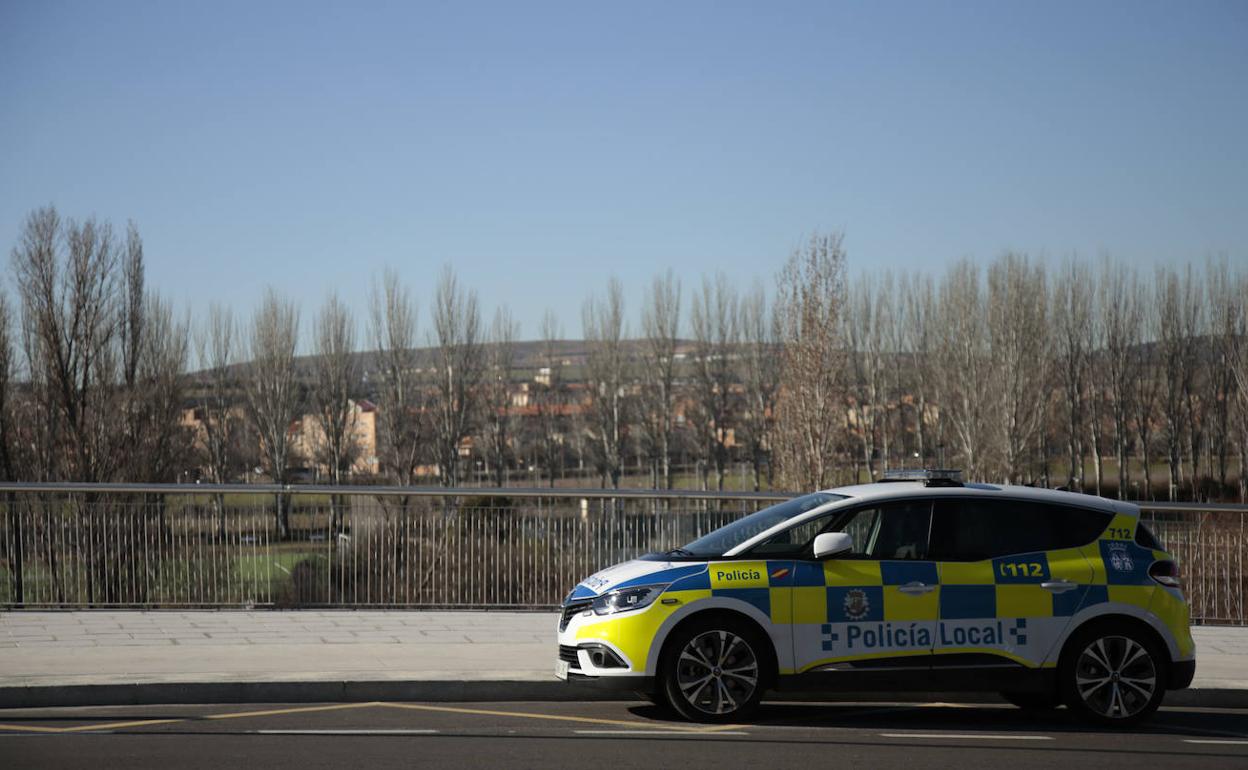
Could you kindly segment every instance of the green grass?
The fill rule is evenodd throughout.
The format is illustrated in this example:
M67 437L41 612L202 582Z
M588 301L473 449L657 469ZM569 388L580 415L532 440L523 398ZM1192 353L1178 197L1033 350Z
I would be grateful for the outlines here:
M156 574L146 576L150 586L147 603L179 604L195 598L210 603L241 604L248 602L262 603L281 600L287 596L292 573L300 562L309 559L324 561L327 555L325 544L318 546L305 543L274 544L264 553L237 554L230 548L208 548L201 557L183 556L162 560ZM24 568L25 601L48 604L56 601L53 575L44 564L35 561ZM86 602L85 582L79 568L65 573L65 598L68 603L81 604ZM0 565L0 604L16 601L10 567ZM205 585L205 579L213 581Z

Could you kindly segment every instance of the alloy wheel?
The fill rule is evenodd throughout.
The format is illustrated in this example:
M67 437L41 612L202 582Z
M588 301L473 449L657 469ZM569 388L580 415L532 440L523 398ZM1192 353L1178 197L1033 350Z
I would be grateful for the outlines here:
M692 707L706 714L723 715L732 713L753 696L759 684L760 666L754 650L744 638L726 630L711 630L693 637L680 652L676 668L678 691Z
M1092 640L1079 655L1075 669L1075 688L1085 706L1099 716L1112 720L1127 719L1140 713L1150 704L1158 686L1156 666L1150 653L1143 645L1133 639L1122 636L1104 636Z

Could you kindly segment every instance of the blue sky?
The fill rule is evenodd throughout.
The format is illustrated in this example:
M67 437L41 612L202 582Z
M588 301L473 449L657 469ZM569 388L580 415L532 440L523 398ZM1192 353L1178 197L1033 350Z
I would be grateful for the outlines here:
M66 215L137 221L146 241L150 284L198 312L215 300L249 313L267 283L300 300L307 318L332 288L365 313L369 280L387 264L397 268L427 308L434 275L448 262L479 292L485 308L508 303L531 338L546 307L556 310L570 335L579 334L581 300L613 274L624 280L633 312L651 275L673 266L689 288L706 272L722 270L741 283L771 278L790 251L813 231L843 230L852 269L938 270L960 256L988 259L1008 248L1056 258L1107 252L1146 266L1224 255L1242 266L1248 258L1248 2L729 3L342 3L0 0L0 245L10 250L27 211L53 201Z

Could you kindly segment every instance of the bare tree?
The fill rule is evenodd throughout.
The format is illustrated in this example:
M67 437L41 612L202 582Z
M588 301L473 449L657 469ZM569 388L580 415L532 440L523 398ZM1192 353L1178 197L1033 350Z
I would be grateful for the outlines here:
M937 352L933 360L943 420L948 426L969 476L977 478L987 474L992 439L991 417L1000 407L1000 396L994 375L989 348L988 320L978 267L968 259L953 265L942 281L939 296L936 342Z
M188 317L176 318L172 306L155 293L148 293L143 304L143 329L133 382L127 396L129 404L127 410L132 416L131 451L125 454L123 466L126 478L146 478L163 482L175 481L182 469L189 465L193 443L191 432L180 420L186 399L186 370L190 355L190 322Z
M535 381L535 396L536 416L534 449L538 467L544 468L548 475L549 484L553 489L558 473L562 467L564 452L563 445L568 429L565 412L565 396L563 378L563 359L559 352L559 343L562 337L562 330L553 311L548 310L544 313L541 323L542 359L544 364Z
M118 298L116 326L117 354L100 356L99 380L111 394L116 421L112 430L104 427L100 445L122 442L127 451L114 453L111 472L127 479L147 479L153 481L174 481L189 461L193 440L189 429L181 425L190 343L189 318L175 319L172 306L158 295L146 290L143 244L136 225L132 222L128 224L124 255L120 262L121 283ZM114 363L120 363L120 372L112 368Z
M1153 499L1152 453L1155 434L1154 425L1162 387L1163 377L1158 364L1162 357L1160 339L1160 309L1149 289L1141 283L1136 283L1133 289L1135 296L1134 302L1140 310L1141 344L1136 347L1134 353L1138 375L1132 382L1130 398L1144 477L1144 499Z
M885 271L877 299L879 332L884 350L883 363L883 399L880 405L881 451L882 469L887 472L891 467L894 457L904 455L906 450L905 405L906 380L904 351L906 344L906 332L902 325L903 301L898 282L891 271ZM895 408L890 407L895 401Z
M262 302L253 315L249 332L249 358L244 390L246 410L250 422L260 441L262 464L275 483L284 483L291 458L291 426L299 418L303 396L295 371L295 358L298 340L299 311L294 303L280 297L272 287L266 289ZM276 521L280 539L289 537L289 510L286 496L277 494Z
M935 446L929 436L929 411L935 385L934 353L936 341L935 337L936 293L931 276L914 276L903 279L902 292L904 299L904 348L911 358L914 380L916 449L922 464L926 464Z
M1228 279L1228 286L1233 286L1235 295L1240 299L1240 311L1235 315L1229 338L1228 359L1235 383L1234 389L1235 417L1233 423L1239 457L1239 494L1241 502L1248 502L1248 309L1243 306L1243 298L1248 296L1248 274L1242 274L1232 283Z
M214 303L209 306L208 315L196 334L199 364L204 382L199 389L199 423L202 436L203 462L210 483L222 484L231 482L239 464L240 434L243 429L235 406L241 399L240 385L237 381L235 367L238 362L238 333L232 312L227 308Z
M738 323L738 297L724 274L718 273L713 280L704 276L700 292L694 293L691 312L691 323L694 341L693 360L695 390L694 397L696 422L700 437L701 453L705 460L701 475L703 490L708 487L709 468L713 465L716 473L716 488L723 491L728 455L730 421L734 406L733 388L736 372L735 359L740 338Z
M885 409L885 363L882 313L885 309L881 304L881 293L876 283L870 275L863 275L849 290L841 326L848 359L848 381L851 410L859 437L862 462L866 469L869 482L876 479L877 442L882 431L881 419Z
M43 437L48 447L39 456L41 466L36 477L74 479L88 482L106 480L109 466L118 456L103 441L114 434L105 428L115 416L109 413L109 390L104 378L116 372L109 364L115 360L113 347L117 320L118 251L109 226L90 219L81 223L63 222L54 207L46 207L31 213L24 224L21 241L12 254L13 270L21 302L26 367L34 385L33 392L42 401L39 418L45 421Z
M793 254L779 275L777 297L785 351L777 409L774 446L779 484L788 489L820 489L829 486L835 464L837 442L844 420L841 408L842 388L836 377L845 364L837 329L844 301L844 275L845 255L840 234L812 236L807 245Z
M1190 264L1186 268L1182 282L1182 334L1186 341L1186 365L1182 382L1182 405L1183 417L1186 422L1186 449L1191 469L1192 499L1199 499L1201 492L1201 457L1206 441L1208 403L1212 396L1207 389L1213 380L1205 374L1202 362L1209 360L1208 316L1200 283Z
M625 329L623 288L618 279L610 278L605 299L590 298L584 303L582 315L585 340L588 348L586 380L591 402L592 415L589 427L593 435L597 463L604 487L609 483L613 488L619 488L626 437L626 361L623 346Z
M460 482L460 453L462 441L473 434L479 406L479 388L484 366L479 308L476 292L461 287L453 270L448 265L443 270L435 291L432 342L435 347L436 371L432 392L433 435L442 485L453 488Z
M738 437L745 447L752 466L754 491L762 489L763 467L765 463L768 487L774 483L774 465L767 456L771 450L777 397L779 390L783 352L780 337L780 319L773 306L768 305L766 292L761 283L757 283L742 299L739 308L739 323L742 339L739 376L744 392L743 405L738 421Z
M1067 487L1082 491L1085 481L1084 463L1085 451L1083 441L1086 422L1086 402L1091 357L1093 310L1092 275L1084 264L1071 259L1066 262L1057 280L1053 296L1052 318L1055 329L1055 363L1062 388L1066 419L1065 430L1068 458Z
M377 387L380 395L378 444L380 464L397 485L412 486L422 447L430 431L426 417L424 392L419 376L415 351L417 335L417 310L408 290L393 269L386 269L380 286L374 282L371 292L370 333L375 351L380 382Z
M0 473L5 481L20 481L19 463L21 440L14 417L15 399L16 357L13 345L13 317L7 294L0 290ZM11 576L11 591L10 602L20 608L25 600L25 536L21 512L15 502L13 493L5 493L3 497L4 506L8 514L9 571Z
M1209 311L1213 364L1208 368L1206 396L1210 404L1210 427L1211 471L1215 472L1220 487L1224 489L1227 484L1229 457L1234 441L1233 413L1239 389L1236 382L1235 361L1241 341L1239 337L1245 311L1245 299L1224 258L1215 262L1211 260L1207 268L1207 304Z
M1192 286L1190 272L1183 278L1171 271L1162 269L1157 271L1155 300L1158 306L1158 345L1160 354L1161 402L1169 477L1170 499L1175 501L1182 478L1182 464L1186 430L1190 429L1185 416L1186 401L1194 374L1194 353L1191 333L1195 323L1195 298L1191 296Z
M13 345L13 316L7 294L0 290L0 473L5 481L19 481L18 466L18 446L20 441L14 418L14 387L16 376L16 355ZM14 516L13 533L17 532L20 525ZM20 568L15 577L21 579Z
M504 306L497 309L490 329L483 394L483 403L485 408L484 433L488 469L493 472L496 486L502 487L507 485L515 431L515 417L512 407L512 384L516 360L516 341L519 335L519 324L514 320L508 308Z
M1046 278L1042 267L1035 265L1024 255L1010 253L993 262L988 271L989 330L993 368L999 380L1000 405L999 420L995 426L998 444L1004 448L1004 477L1009 484L1034 477L1034 463L1045 413L1039 406L1046 396L1047 370L1050 359L1047 330L1048 295Z
M187 344L187 325L174 322L168 305L145 291L142 240L131 222L124 247L118 245L108 223L62 221L53 207L33 211L26 221L21 244L13 251L13 269L21 299L23 348L33 405L31 434L42 446L30 454L35 478L105 481L115 478L157 481L173 480L189 446L189 434L179 426Z
M642 380L643 417L650 448L652 484L668 489L672 487L671 465L676 395L676 349L679 337L680 322L681 284L670 269L665 274L654 278L641 315L644 341Z
M1124 499L1128 496L1130 481L1129 469L1131 432L1129 422L1134 411L1132 400L1135 389L1135 380L1141 375L1137 350L1141 343L1142 310L1138 303L1139 292L1135 285L1138 281L1134 273L1107 259L1103 265L1099 289L1099 302L1104 344L1101 383L1113 425L1113 440L1118 472L1118 499Z
M313 375L312 398L319 426L317 448L328 470L330 483L339 486L359 455L360 447L355 437L358 408L355 400L362 387L360 368L356 353L356 325L352 312L333 293L324 303L315 320L313 343Z

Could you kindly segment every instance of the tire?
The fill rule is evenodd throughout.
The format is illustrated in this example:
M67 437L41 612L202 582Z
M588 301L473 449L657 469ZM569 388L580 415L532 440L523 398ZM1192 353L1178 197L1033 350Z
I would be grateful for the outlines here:
M1154 639L1131 626L1103 623L1078 631L1066 645L1059 672L1061 694L1068 707L1087 721L1106 726L1127 727L1140 723L1156 711L1164 697L1167 672L1167 658Z
M770 674L770 641L748 622L720 616L700 620L696 618L678 628L665 644L660 670L660 689L669 706L687 720L710 723L725 723L747 719L756 710L768 683Z
M1001 697L1011 704L1021 709L1034 712L1052 711L1063 704L1057 693L1025 692L1000 692Z

